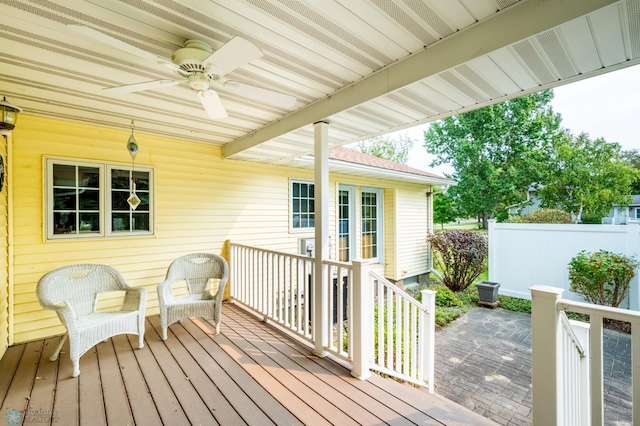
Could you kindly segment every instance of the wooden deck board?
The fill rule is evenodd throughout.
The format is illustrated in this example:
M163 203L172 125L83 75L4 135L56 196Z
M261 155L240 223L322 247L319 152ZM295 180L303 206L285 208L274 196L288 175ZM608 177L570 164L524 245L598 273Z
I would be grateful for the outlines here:
M297 368L291 364L285 363L276 351L253 336L236 334L235 330L226 332L228 338L246 353L252 364L259 365L263 370L259 373L269 375L283 386L295 394L300 401L312 409L330 423L344 425L357 424L349 415L325 398L321 389L314 388L311 384L301 379L286 367ZM282 365L277 362L281 362L288 365ZM303 420L307 425L309 423Z
M0 402L4 401L7 394L15 372L27 345L10 346L0 361L0 379Z
M334 376L326 370L313 372L308 369L318 365L311 360L314 356L309 348L305 348L300 352L293 353L274 336L262 328L252 327L252 322L246 317L238 315L228 315L226 319L228 327L233 329L240 337L247 341L252 341L255 347L271 358L277 367L283 369L323 398L331 405L341 411L340 416L344 415L349 416L352 421L364 424L379 424L382 420L353 400L347 391L343 393L323 380L318 376ZM340 417L333 419L329 419L332 423L337 422L345 424ZM312 399L316 397L312 394L308 396Z
M174 356L174 352L181 346L179 342L173 338L163 342L149 320L147 318L147 329L145 334L147 343L163 372L190 423L197 425L211 425L217 423L211 412L202 399L198 391L191 382L188 374L182 369Z
M189 373L189 377L196 377L194 383L199 391L205 389L203 397L212 410L217 421L221 424L236 424L247 423L253 425L264 425L275 424L246 393L242 386L235 382L233 377L219 365L219 359L206 351L204 347L208 343L213 343L210 337L200 331L192 335L183 326L173 326L170 333L183 344L186 353L192 354L190 360L194 360L199 369ZM184 320L183 325L191 323ZM244 410L246 417L241 417ZM206 377L209 381L202 381Z
M238 424L242 422L242 419L209 376L203 369L200 364L206 364L215 363L215 361L201 353L199 355L196 362L197 347L193 347L198 344L185 336L187 334L179 323L168 334L169 337L167 342L171 345L170 351L184 373L188 381L195 387L203 402L214 416L217 422L222 425L229 424ZM161 330L159 317L152 317L150 321L158 336L161 336ZM182 334L182 340L175 337L176 333ZM189 346L190 352L185 346Z
M69 343L67 340L60 354L58 360L52 363L57 365L58 369L55 398L54 403L53 416L59 418L59 423L63 423L69 425L75 425L79 424L79 379L72 377L73 371L72 363L69 357ZM48 356L44 359L48 360ZM81 358L81 366L83 361Z
M221 390L240 413L247 424L258 426L262 424L258 421L263 418L263 414L271 421L276 424L286 424L290 425L301 424L295 416L278 402L271 393L257 382L220 347L217 343L220 339L212 339L208 329L208 325L203 319L194 319L190 322L183 322L186 331L199 341L202 348L215 360L215 364L211 364L208 368L215 369L216 380L221 380L220 386ZM235 395L238 388L242 394ZM220 367L218 371L216 366Z
M405 425L409 424L470 425L493 423L445 399L407 385L374 375L367 382L356 379L339 362L313 355L310 348L237 306L224 304L221 334L213 335L213 325L201 318L193 318L171 326L167 342L160 339L159 317L154 316L147 318L144 349L137 349L137 335L117 336L92 348L80 359L80 378L73 378L67 341L58 361L52 362L48 359L59 341L60 337L13 346L8 349L0 363L0 412L6 415L8 410L19 410L21 414L38 413L50 416L50 421L41 418L31 419L23 424L45 423L70 425L121 424L165 425L216 424L279 425L324 424Z
M162 423L155 404L150 392L127 337L122 335L111 338L117 355L119 367L122 373L122 377L127 394L128 403L134 418L134 423L149 425L161 425Z
M362 382L344 371L344 368L333 363L327 364L314 355L310 355L310 349L303 348L298 344L272 328L264 328L258 330L259 335L269 342L281 352L298 363L306 370L312 373L338 392L339 397L349 398L356 404L369 410L373 416L383 422L398 425L415 424L395 411L359 388ZM265 333L269 333L271 338L266 337Z
M100 368L100 378L104 402L105 412L108 424L130 425L134 422L132 413L127 398L127 392L124 384L120 367L114 349L112 339L110 339L106 342L96 345Z
M80 365L80 374L78 377L79 386L78 394L80 410L80 424L89 424L97 426L107 424L104 401L104 396L102 390L100 371L97 354L97 347L93 347L86 352L81 358ZM65 354L60 356L66 358Z
M177 398L172 389L169 385L159 365L148 347L148 341L146 345L140 349L132 349L134 355L140 367L150 393L154 401L163 424L170 425L179 425L188 424L188 421ZM127 336L130 344L132 348L136 347L137 343L137 336Z
M38 365L43 347L43 341L27 343L19 363L17 364L14 376L3 402L0 407L0 413L7 413L8 410L17 410L22 412L27 409L30 396L32 392Z
M57 363L49 361L49 358L57 346L60 338L52 338L44 341L43 350L39 362L32 391L30 396L29 405L29 414L25 416L23 424L28 425L42 424L44 420L49 420L53 415L53 404L55 393L55 387L57 376Z

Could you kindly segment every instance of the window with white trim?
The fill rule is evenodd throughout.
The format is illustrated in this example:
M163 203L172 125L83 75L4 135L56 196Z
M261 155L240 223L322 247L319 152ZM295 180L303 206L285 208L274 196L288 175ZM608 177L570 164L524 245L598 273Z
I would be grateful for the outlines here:
M130 235L153 235L152 195L153 169L136 166L134 171L130 166L91 162L55 159L46 159L46 231L47 239L54 239L104 237ZM141 201L135 210L126 201L132 194L131 189L132 177L136 187L136 194Z
M291 229L296 231L301 230L310 230L314 228L315 216L315 206L314 183L305 181L291 180Z
M363 188L361 192L361 255L363 259L369 259L373 262L380 263L382 258L383 224L382 212L383 210L382 201L382 189Z

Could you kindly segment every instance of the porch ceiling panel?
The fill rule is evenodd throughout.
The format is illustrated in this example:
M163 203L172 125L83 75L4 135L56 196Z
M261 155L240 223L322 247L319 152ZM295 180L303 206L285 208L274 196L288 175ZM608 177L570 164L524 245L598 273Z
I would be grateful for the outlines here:
M115 0L55 0L44 2L21 0L0 0L0 43L4 55L0 65L0 94L29 113L127 130L134 119L137 131L222 146L226 157L284 165L312 151L314 121L330 120L330 146L337 146L427 122L517 96L640 63L640 0L578 0L558 1L536 0L300 0L292 1L270 0L140 0L132 3ZM262 57L224 76L228 79L295 96L297 100L291 108L276 107L263 97L247 98L224 88L216 89L229 115L226 119L212 120L204 113L196 94L187 84L126 94L103 93L102 88L162 79L179 79L172 69L158 63L155 57L166 60L189 39L203 40L216 51L234 36L244 37L265 52ZM66 24L84 25L148 53L140 56L73 32Z

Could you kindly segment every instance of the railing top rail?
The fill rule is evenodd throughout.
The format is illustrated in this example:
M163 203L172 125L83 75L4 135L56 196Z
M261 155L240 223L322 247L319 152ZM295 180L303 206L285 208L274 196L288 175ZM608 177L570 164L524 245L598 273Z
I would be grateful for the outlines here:
M569 320L564 311L561 311L560 318L565 330L573 342L581 357L585 357L585 351L575 333L571 325Z
M323 260L323 264L331 266L334 266L342 268L351 268L353 267L352 263L348 262L344 262L332 260Z
M385 278L374 271L370 271L370 275L376 279L383 282L388 287L395 291L400 297L409 302L417 306L421 310L425 312L429 312L429 309L424 305L408 294L403 290Z
M567 311L584 314L601 316L606 318L640 324L640 311L632 311L625 309L609 307L610 306L595 305L583 302L574 301L566 299L560 299L557 304L557 309L560 311Z
M270 250L241 244L234 243L230 243L230 246L233 247L242 248L262 252L275 255L291 257L291 258L308 261L312 261L315 259L306 255L286 253L286 252Z

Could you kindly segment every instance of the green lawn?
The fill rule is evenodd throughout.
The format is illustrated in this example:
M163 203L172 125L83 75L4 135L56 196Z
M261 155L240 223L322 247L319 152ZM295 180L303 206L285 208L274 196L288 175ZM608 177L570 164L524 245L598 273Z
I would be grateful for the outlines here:
M444 225L438 224L434 224L434 228L436 231L441 230L455 229L462 230L478 230L479 226L478 222L474 220L466 220L458 222L445 224Z

